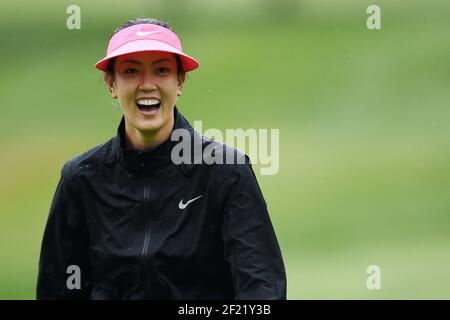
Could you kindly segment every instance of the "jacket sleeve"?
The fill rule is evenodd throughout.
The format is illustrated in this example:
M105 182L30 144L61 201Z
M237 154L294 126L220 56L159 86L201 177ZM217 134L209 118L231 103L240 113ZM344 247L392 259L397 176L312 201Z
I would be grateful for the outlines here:
M236 299L259 299L282 300L286 299L286 277L284 265L279 245L268 213L266 204L247 156L245 164L237 164L230 177L231 185L229 189L224 209L224 224L222 230L222 234L225 245L225 258L230 265L234 291Z
M88 248L89 241L87 229L85 225L83 213L75 198L75 194L70 186L71 174L70 161L64 165L57 188L52 201L41 247L37 285L37 299L78 299L89 298L90 292Z

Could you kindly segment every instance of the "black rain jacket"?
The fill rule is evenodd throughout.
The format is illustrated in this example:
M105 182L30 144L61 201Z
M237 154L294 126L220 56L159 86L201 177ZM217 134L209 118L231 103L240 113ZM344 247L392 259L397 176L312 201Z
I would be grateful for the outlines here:
M52 202L42 243L37 284L37 299L286 299L286 277L282 257L264 199L247 156L230 147L198 135L176 108L174 129L183 128L188 130L192 138L200 138L202 149L211 144L215 144L215 152L233 151L235 156L245 160L245 164L174 164L171 159L171 149L179 142L169 139L151 151L126 149L124 123L123 117L114 138L66 162Z

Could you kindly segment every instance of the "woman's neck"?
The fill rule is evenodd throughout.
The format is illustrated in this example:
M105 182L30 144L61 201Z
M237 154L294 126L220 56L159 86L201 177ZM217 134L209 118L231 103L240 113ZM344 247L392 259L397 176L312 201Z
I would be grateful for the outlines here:
M125 132L127 149L144 150L150 150L154 149L165 141L170 138L174 125L173 119L171 122L165 125L158 130L153 132L143 132L139 130L130 124L125 120Z

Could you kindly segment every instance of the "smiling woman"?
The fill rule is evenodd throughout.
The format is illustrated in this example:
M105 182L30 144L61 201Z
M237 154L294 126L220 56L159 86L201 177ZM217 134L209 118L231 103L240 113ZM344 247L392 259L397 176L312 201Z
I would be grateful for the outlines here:
M123 115L116 136L65 163L51 206L42 244L37 287L37 299L286 299L286 276L282 257L264 199L247 156L232 148L199 135L177 109L176 102L183 89L185 73L196 69L199 65L197 61L183 52L179 38L167 24L151 19L136 19L128 22L116 31L109 43L106 57L97 63L96 67L103 72L106 85L113 99L118 99ZM217 154L233 154L237 160L234 164L196 163L189 159L182 163L175 163L171 157L176 142L172 140L174 131L184 130L189 138L200 142L202 151L212 147Z
M185 77L184 72L177 73L177 62L174 54L166 52L139 52L127 54L117 57L115 63L114 73L105 72L105 80L113 98L118 99L125 118L125 129L127 140L130 146L136 149L151 149L169 138L174 124L174 108L177 97L181 95Z
M127 141L132 147L140 149L150 149L158 145L169 137L173 127L173 112L176 101L176 97L181 95L186 71L192 71L198 67L198 62L182 52L181 44L176 34L166 23L151 19L138 19L126 23L115 31L108 47L107 56L96 64L97 69L105 71L105 80L114 99L118 99L125 117L125 130L127 137ZM147 51L150 47L153 51Z

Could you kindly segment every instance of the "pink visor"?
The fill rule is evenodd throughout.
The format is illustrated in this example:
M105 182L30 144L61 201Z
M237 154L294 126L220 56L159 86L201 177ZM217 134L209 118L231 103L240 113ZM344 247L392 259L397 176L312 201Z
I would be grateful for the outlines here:
M96 63L95 67L100 70L105 71L107 70L109 61L112 58L122 55L136 52L149 51L159 51L168 52L176 54L180 57L182 64L182 69L186 72L188 72L198 68L199 64L195 59L182 52L181 42L176 34L168 29L154 24L140 24L128 27L120 31L112 37L109 43L106 57Z

